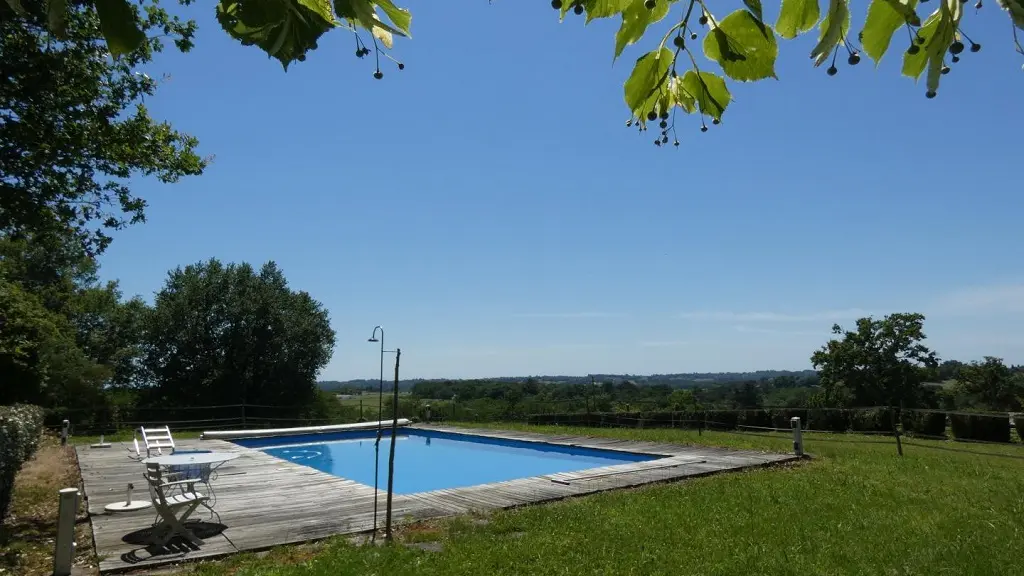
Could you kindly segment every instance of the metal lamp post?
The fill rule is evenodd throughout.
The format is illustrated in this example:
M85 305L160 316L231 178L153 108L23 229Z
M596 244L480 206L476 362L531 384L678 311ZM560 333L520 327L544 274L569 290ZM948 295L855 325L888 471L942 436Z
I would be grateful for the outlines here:
M375 444L374 496L373 531L371 537L375 541L377 526L378 490L379 454L379 445L382 434L382 423L381 419L382 413L383 380L384 346L384 329L379 325L374 327L371 337L368 341L373 343L380 342L380 369L378 399L379 403L377 417L377 431ZM377 337L378 330L380 334L379 340Z
M383 365L384 354L391 352L396 353L395 364L395 375L393 405L393 413L389 462L389 468L386 510L386 539L391 540L392 536L391 521L395 448L397 434L399 365L401 350L388 351L384 349L384 329L378 325L374 329L369 342L380 342L380 375L378 396L379 400L377 430L375 445L374 504L373 534L371 538L375 541L377 526L378 483L379 469L379 444L382 436ZM377 336L378 330L381 334L378 340Z

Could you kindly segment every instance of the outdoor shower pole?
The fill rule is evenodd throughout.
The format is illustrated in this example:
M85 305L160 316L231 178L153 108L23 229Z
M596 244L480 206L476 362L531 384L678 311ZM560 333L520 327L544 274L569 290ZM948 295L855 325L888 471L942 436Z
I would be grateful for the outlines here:
M386 539L391 542L392 536L391 522L392 516L392 503L395 453L398 418L399 386L399 365L401 350L396 348L395 373L393 397L393 415L389 461L389 468L386 511Z
M379 406L377 416L377 432L374 446L375 450L374 469L374 500L373 523L373 532L370 540L375 541L377 530L378 486L379 456L379 444L381 439L382 425L382 417L383 375L384 343L384 329L379 325L374 327L371 337L368 342L380 342L380 375L378 396ZM362 417L362 402L360 399L360 412ZM380 333L379 341L376 336L378 329Z

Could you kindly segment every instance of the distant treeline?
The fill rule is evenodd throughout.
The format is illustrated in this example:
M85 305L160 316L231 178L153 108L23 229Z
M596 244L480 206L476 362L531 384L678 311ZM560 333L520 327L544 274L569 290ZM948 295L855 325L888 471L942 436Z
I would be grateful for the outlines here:
M592 378L598 382L630 381L639 385L662 385L674 388L694 388L719 383L731 383L750 380L759 381L789 376L803 378L814 376L816 372L812 370L797 371L775 370L762 370L751 372L683 373L643 375L617 374L598 374L583 376L568 376L498 377L479 379L411 379L399 381L399 390L410 390L420 384L453 383L467 383L473 385L484 383L504 383L513 384L529 380L549 384L589 384ZM345 394L355 394L365 391L378 389L380 383L378 379L357 379L344 381L331 380L317 382L321 390ZM384 381L385 390L391 390L393 382Z

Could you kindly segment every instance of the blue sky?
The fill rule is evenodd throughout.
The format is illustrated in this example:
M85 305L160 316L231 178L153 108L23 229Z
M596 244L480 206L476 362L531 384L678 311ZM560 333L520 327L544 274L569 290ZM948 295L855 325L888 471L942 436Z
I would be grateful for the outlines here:
M661 37L652 35L611 66L615 21L558 20L547 2L411 2L414 39L399 41L394 54L407 64L403 72L385 64L383 81L373 80L372 56L359 61L350 32L331 32L308 59L285 72L257 49L240 46L221 31L205 3L184 9L201 24L194 52L159 56L149 73L171 75L149 104L153 114L200 138L202 153L217 157L204 176L169 186L141 179L134 189L149 202L148 222L119 233L102 260L104 277L120 279L124 292L151 299L171 268L214 257L225 261L278 262L294 288L308 291L329 309L338 344L323 379L373 377L377 371L376 349L365 341L375 324L385 325L388 345L403 348L403 377L469 377L536 374L645 373L809 368L809 354L826 341L832 322L849 323L859 315L923 311L930 343L945 358L974 359L989 354L1024 363L1024 227L1020 226L1023 57L1014 53L1006 17L992 6L964 17L964 29L985 46L979 54L965 53L933 100L924 99L924 86L899 76L900 36L877 71L868 60L828 77L807 59L815 38L781 41L777 81L731 85L735 99L720 125L702 134L698 117L682 118L679 150L655 149L652 136L626 129L621 86L635 59Z

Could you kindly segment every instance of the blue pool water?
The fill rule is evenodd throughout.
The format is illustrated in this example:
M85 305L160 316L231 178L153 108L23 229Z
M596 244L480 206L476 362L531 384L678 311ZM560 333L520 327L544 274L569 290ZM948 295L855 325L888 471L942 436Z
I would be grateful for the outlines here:
M658 456L495 439L472 435L412 429L400 430L396 447L394 491L400 495L441 489L454 488L562 472L569 472L630 462L653 460ZM374 480L374 447L375 431L235 440L238 444L263 451L276 457L371 486ZM379 487L386 490L391 431L385 431L380 443Z

